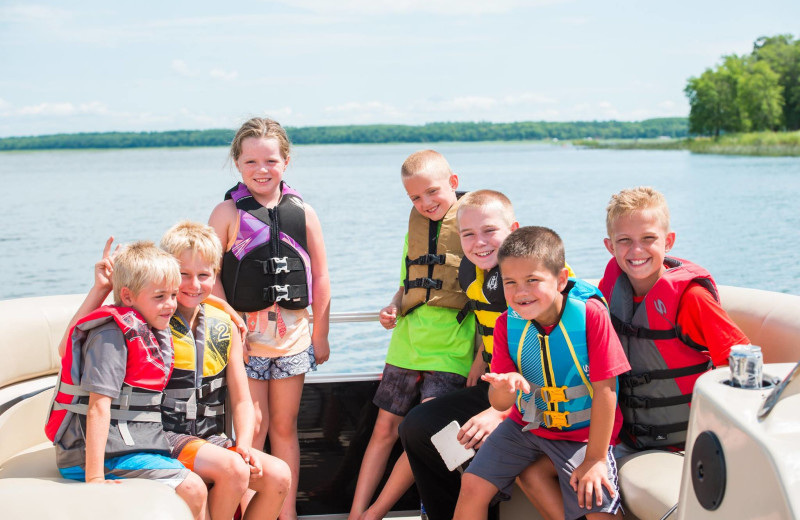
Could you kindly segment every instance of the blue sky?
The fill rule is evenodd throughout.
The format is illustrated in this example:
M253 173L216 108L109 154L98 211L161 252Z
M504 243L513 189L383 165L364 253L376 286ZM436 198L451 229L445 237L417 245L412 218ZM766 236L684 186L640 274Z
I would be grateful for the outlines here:
M233 128L251 115L269 115L290 126L381 123L418 124L435 121L632 120L689 114L683 90L687 79L714 65L724 53L748 53L757 37L790 32L800 37L800 1L674 0L669 2L584 0L309 0L218 2L200 0L115 2L91 0L47 2L0 0L0 136L31 135L66 132Z

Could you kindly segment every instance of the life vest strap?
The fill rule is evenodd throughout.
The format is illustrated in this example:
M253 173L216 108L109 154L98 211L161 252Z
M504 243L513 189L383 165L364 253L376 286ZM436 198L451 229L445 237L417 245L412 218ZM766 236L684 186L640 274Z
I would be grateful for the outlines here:
M263 273L266 275L271 275L283 273L288 273L291 271L305 271L305 267L300 258L291 258L283 256L285 257L273 257L266 260L255 260L263 265Z
M445 264L446 258L445 254L438 255L429 253L420 256L415 259L406 258L406 266L415 265L441 265Z
M495 328L486 326L480 323L476 323L476 330L480 336L492 336Z
M492 359L492 354L487 352L484 350L483 352L482 350L482 355L483 361L487 363L488 364L490 364Z
M306 297L308 293L308 287L305 283L301 285L275 285L263 288L263 297L265 301L279 302L280 301L288 301L300 298Z
M656 370L634 375L623 375L619 376L619 382L622 387L633 388L649 383L653 380L670 379L702 373L707 371L713 368L713 363L709 360L698 364L680 368Z
M640 424L638 423L623 423L623 427L627 432L636 437L645 436L654 437L665 436L669 434L687 430L688 428L688 421L684 422L662 425L657 426Z
M121 392L119 397L111 400L111 405L126 409L132 406L136 407L155 406L160 404L161 400L161 393L151 392L134 392L130 391L130 387L126 387L126 389ZM84 390L79 386L71 384L61 381L58 388L58 392L77 397L88 397L90 392Z
M539 428L542 424L547 428L566 428L576 424L590 420L591 414L591 409L587 409L573 412L561 412L540 410L534 406L530 407L526 407L526 411L523 420L529 423L522 429L523 432ZM530 412L533 412L533 417L530 417Z
M681 405L691 403L692 394L686 394L671 397L659 398L650 398L631 395L622 395L619 399L620 403L631 409L652 408Z
M110 418L115 420L124 421L147 422L161 422L161 413L156 411L134 410L124 410L116 408L111 408L110 413ZM85 416L88 412L88 404L71 404L54 402L53 406L53 410L65 410L72 413Z
M678 331L675 328L663 330L657 330L641 327L635 327L631 324L623 321L613 314L611 314L611 320L615 330L620 335L645 339L658 340L664 340L673 339L679 337Z
M405 280L404 283L405 291L407 292L411 289L419 288L428 289L433 289L440 290L443 284L442 280L438 280L430 278L420 278L412 280Z

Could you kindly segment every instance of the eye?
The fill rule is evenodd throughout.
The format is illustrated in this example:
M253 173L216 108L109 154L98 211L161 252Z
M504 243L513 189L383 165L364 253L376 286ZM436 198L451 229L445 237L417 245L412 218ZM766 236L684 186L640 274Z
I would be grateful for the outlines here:
M460 235L465 238L471 237L475 234L473 232L469 231L468 232L464 232Z
M621 238L616 240L618 244L623 244L623 245L632 243L630 238Z

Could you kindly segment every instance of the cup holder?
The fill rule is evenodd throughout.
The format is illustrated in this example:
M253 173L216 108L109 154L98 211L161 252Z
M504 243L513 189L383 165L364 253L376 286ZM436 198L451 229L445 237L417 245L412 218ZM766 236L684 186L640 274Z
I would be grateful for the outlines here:
M733 385L730 379L723 380L721 383L731 387L746 390L769 390L774 388L780 382L779 378L765 374L762 378L762 384L760 388L743 388Z

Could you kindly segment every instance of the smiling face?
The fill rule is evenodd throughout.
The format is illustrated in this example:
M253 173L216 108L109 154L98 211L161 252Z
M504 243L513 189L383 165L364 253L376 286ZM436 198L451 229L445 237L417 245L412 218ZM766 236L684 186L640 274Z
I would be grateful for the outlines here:
M555 324L559 318L564 304L564 297L562 292L566 287L568 279L567 268L562 268L557 275L545 267L542 262L530 258L518 257L507 257L500 261L500 267L503 283L505 298L513 310L517 312L523 319L534 320L541 325L546 326Z
M158 283L148 282L136 295L127 287L122 287L120 293L122 303L137 310L152 329L163 330L167 328L170 320L177 307L177 290L172 284L164 281Z
M440 221L457 199L455 191L458 185L457 175L444 172L421 172L407 177L403 177L402 181L407 193L415 208L421 215L433 221Z
M654 212L647 209L642 209L620 216L614 220L610 227L610 237L604 240L605 246L615 259L624 273L628 276L636 296L644 296L652 287L665 270L664 261L667 252L673 247L675 239L675 232L670 232Z
M201 255L197 254L190 250L186 250L177 257L180 267L181 281L177 297L178 310L186 317L191 317L199 305L211 294L216 278L213 264L203 259Z
M243 140L241 144L241 153L235 163L237 168L241 174L243 182L259 203L265 206L274 206L280 198L280 184L285 170L289 162L289 158L282 155L280 142L276 138L258 137L250 137Z
M458 222L462 248L466 257L475 265L486 272L497 265L497 252L504 239L520 225L516 222L508 223L505 214L497 204L489 204L478 207L462 207L458 214Z

